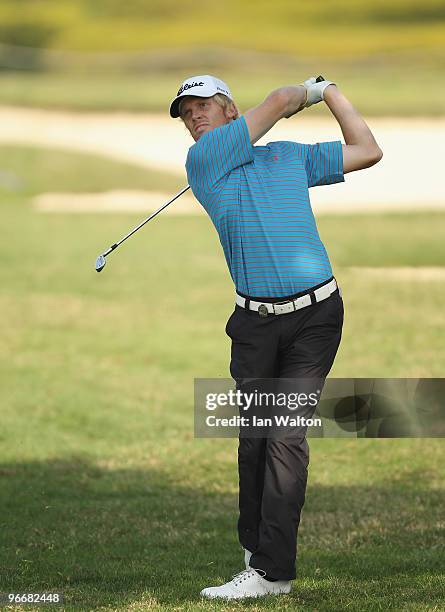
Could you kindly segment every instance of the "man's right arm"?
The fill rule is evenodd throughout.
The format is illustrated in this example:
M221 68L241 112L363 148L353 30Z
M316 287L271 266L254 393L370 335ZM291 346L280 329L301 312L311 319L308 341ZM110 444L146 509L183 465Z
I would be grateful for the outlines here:
M306 99L306 88L301 85L283 87L273 91L261 104L247 111L244 116L248 129L251 143L252 145L268 132L280 119L290 117L303 109Z

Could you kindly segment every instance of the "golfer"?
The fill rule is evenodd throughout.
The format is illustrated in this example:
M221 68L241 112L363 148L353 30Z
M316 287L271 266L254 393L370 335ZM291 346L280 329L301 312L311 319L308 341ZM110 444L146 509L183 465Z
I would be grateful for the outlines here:
M318 233L309 198L308 188L344 181L344 174L372 166L381 159L382 153L365 121L334 83L312 77L300 85L282 87L271 92L264 101L241 116L227 84L211 75L200 75L184 80L170 108L170 117L181 118L195 142L188 152L186 167L189 183L196 197L210 217L218 233L236 290L236 305L225 329L232 341L230 372L239 385L246 379L325 379L332 366L340 341L343 322L343 303L326 251ZM305 496L309 451L305 433L275 437L240 437L238 456L239 478L239 512L238 531L246 568L225 584L203 589L203 597L237 599L289 592L296 573L297 532ZM309 144L287 141L272 142L262 146L253 145L279 121L322 101L325 102L340 126L346 144L339 141Z

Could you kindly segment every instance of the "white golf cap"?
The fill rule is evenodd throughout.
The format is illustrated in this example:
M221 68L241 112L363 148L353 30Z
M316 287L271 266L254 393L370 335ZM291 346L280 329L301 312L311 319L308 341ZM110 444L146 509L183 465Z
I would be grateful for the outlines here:
M218 93L224 94L233 101L232 95L229 88L225 82L211 75L200 75L198 76L190 77L183 82L170 106L170 115L173 119L179 117L179 105L182 97L186 96L211 97Z

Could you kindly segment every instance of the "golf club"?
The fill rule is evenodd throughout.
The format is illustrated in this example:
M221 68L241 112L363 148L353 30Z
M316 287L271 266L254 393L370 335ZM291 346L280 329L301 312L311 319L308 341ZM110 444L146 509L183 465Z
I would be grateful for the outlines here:
M106 257L120 245L159 213L189 189L191 188L187 185L171 199L148 217L144 220L119 241L115 243L107 250L103 253L97 257L95 265L96 272L100 272L106 264Z
M187 185L170 200L153 213L132 230L118 242L113 244L109 249L97 257L95 264L95 268L98 273L105 267L106 263L106 257L120 245L159 213L189 189L191 187ZM316 82L320 82L326 79L321 75L316 78Z

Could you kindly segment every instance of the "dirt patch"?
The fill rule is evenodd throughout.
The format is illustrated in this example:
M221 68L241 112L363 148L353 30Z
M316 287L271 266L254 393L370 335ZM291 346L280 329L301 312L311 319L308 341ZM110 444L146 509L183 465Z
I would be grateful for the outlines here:
M174 194L168 194L160 192L155 192L115 190L110 192L81 194L69 193L50 193L42 194L34 198L32 202L33 208L39 212L52 213L124 213L135 212L144 213L148 215L156 210L172 198ZM161 214L186 215L204 214L204 210L191 193L187 192L165 209Z
M386 267L382 268L366 267L349 267L341 268L339 275L345 272L353 274L361 277L365 276L388 281L416 282L445 281L445 267L435 266L424 266L422 267Z
M173 197L173 193L139 191L133 190L115 190L101 193L49 193L41 194L33 198L32 205L37 212L56 213L117 213L140 212L149 214ZM363 202L359 205L351 203L314 202L312 206L314 212L317 217L326 214L330 215L353 214L379 214L383 212L403 213L408 211L423 210L425 208L417 203L367 203ZM164 211L169 214L205 214L204 209L189 191L181 197ZM445 208L445 199L443 203L433 202L429 204L428 210L441 209Z
M186 182L184 166L187 152L193 141L179 120L173 121L165 115L120 113L74 113L22 108L0 107L1 134L0 142L42 146L97 153L111 158L129 161L142 166L183 173ZM347 174L344 183L311 189L311 199L316 211L318 206L328 207L331 213L337 208L352 211L379 206L380 210L412 208L445 208L445 197L442 177L443 143L445 139L445 119L411 119L371 118L368 122L384 154L383 160L375 166L364 171ZM280 121L258 144L263 145L270 141L283 140L311 143L342 139L341 131L334 118L314 119L308 111L288 121Z

